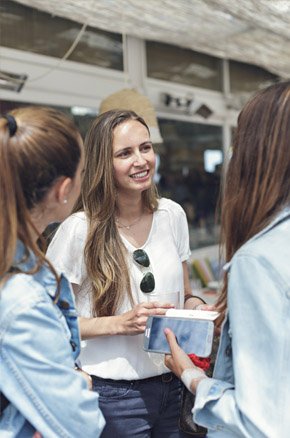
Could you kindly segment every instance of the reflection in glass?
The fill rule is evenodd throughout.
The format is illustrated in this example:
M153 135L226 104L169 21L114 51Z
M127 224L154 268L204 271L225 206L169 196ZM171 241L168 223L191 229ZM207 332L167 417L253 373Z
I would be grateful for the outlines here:
M221 60L211 56L175 46L151 41L146 41L146 48L148 76L154 78L183 84L193 86L215 90L222 90L221 69Z
M155 148L160 157L160 164L158 171L160 176L158 188L161 195L172 199L179 203L185 210L189 225L191 249L216 244L219 238L219 226L216 222L216 206L219 193L223 155L222 148L222 128L218 126L206 125L166 119L159 119L159 124L164 143Z
M81 24L73 21L55 16L49 14L8 0L0 2L0 27L1 45L3 46L54 57L62 58L75 40L81 28ZM77 46L68 59L74 61L122 71L123 67L122 39L121 35L99 30L88 26Z
M230 90L232 93L239 92L246 92L250 93L256 91L260 89L268 86L277 81L278 81L279 77L275 75L264 69L257 66L239 62L235 61L229 61L230 75Z

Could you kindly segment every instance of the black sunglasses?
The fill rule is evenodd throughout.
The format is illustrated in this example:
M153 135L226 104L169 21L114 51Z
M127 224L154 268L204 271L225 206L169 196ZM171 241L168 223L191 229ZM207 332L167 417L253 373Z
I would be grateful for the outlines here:
M142 280L140 284L140 288L143 293L149 293L153 291L155 287L155 282L154 275L149 271L145 273L144 274ZM150 264L150 260L147 254L144 250L140 249L138 249L133 252L133 258L136 263L141 266L145 268L149 268Z

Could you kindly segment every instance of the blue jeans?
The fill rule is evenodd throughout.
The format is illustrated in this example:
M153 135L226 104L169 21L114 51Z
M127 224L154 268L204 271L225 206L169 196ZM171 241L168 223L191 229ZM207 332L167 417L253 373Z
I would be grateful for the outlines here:
M110 438L114 437L118 438L133 437L146 438L150 437L157 438L185 438L190 436L180 431L178 427L180 404L180 397L181 389L180 382L171 372L163 375L145 379L133 381L103 379L93 376L93 390L99 392L99 406L106 420L106 425L101 436L103 438Z

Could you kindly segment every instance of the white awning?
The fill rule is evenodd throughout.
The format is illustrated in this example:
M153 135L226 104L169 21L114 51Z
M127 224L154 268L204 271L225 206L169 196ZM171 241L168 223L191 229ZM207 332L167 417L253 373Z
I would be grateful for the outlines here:
M63 17L98 28L109 31L127 34L145 39L169 43L219 57L258 65L285 78L290 78L290 0L138 0L16 0L20 3L58 16Z

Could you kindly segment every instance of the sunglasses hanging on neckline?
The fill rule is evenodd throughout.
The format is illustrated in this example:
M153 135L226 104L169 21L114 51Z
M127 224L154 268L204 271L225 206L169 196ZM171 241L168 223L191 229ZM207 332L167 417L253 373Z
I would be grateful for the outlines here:
M153 273L149 271L148 271L144 273L144 274L140 284L140 288L143 293L150 293L154 290L155 286L155 281ZM133 252L133 260L140 266L145 268L149 268L150 264L150 260L148 254L142 249L138 249Z

